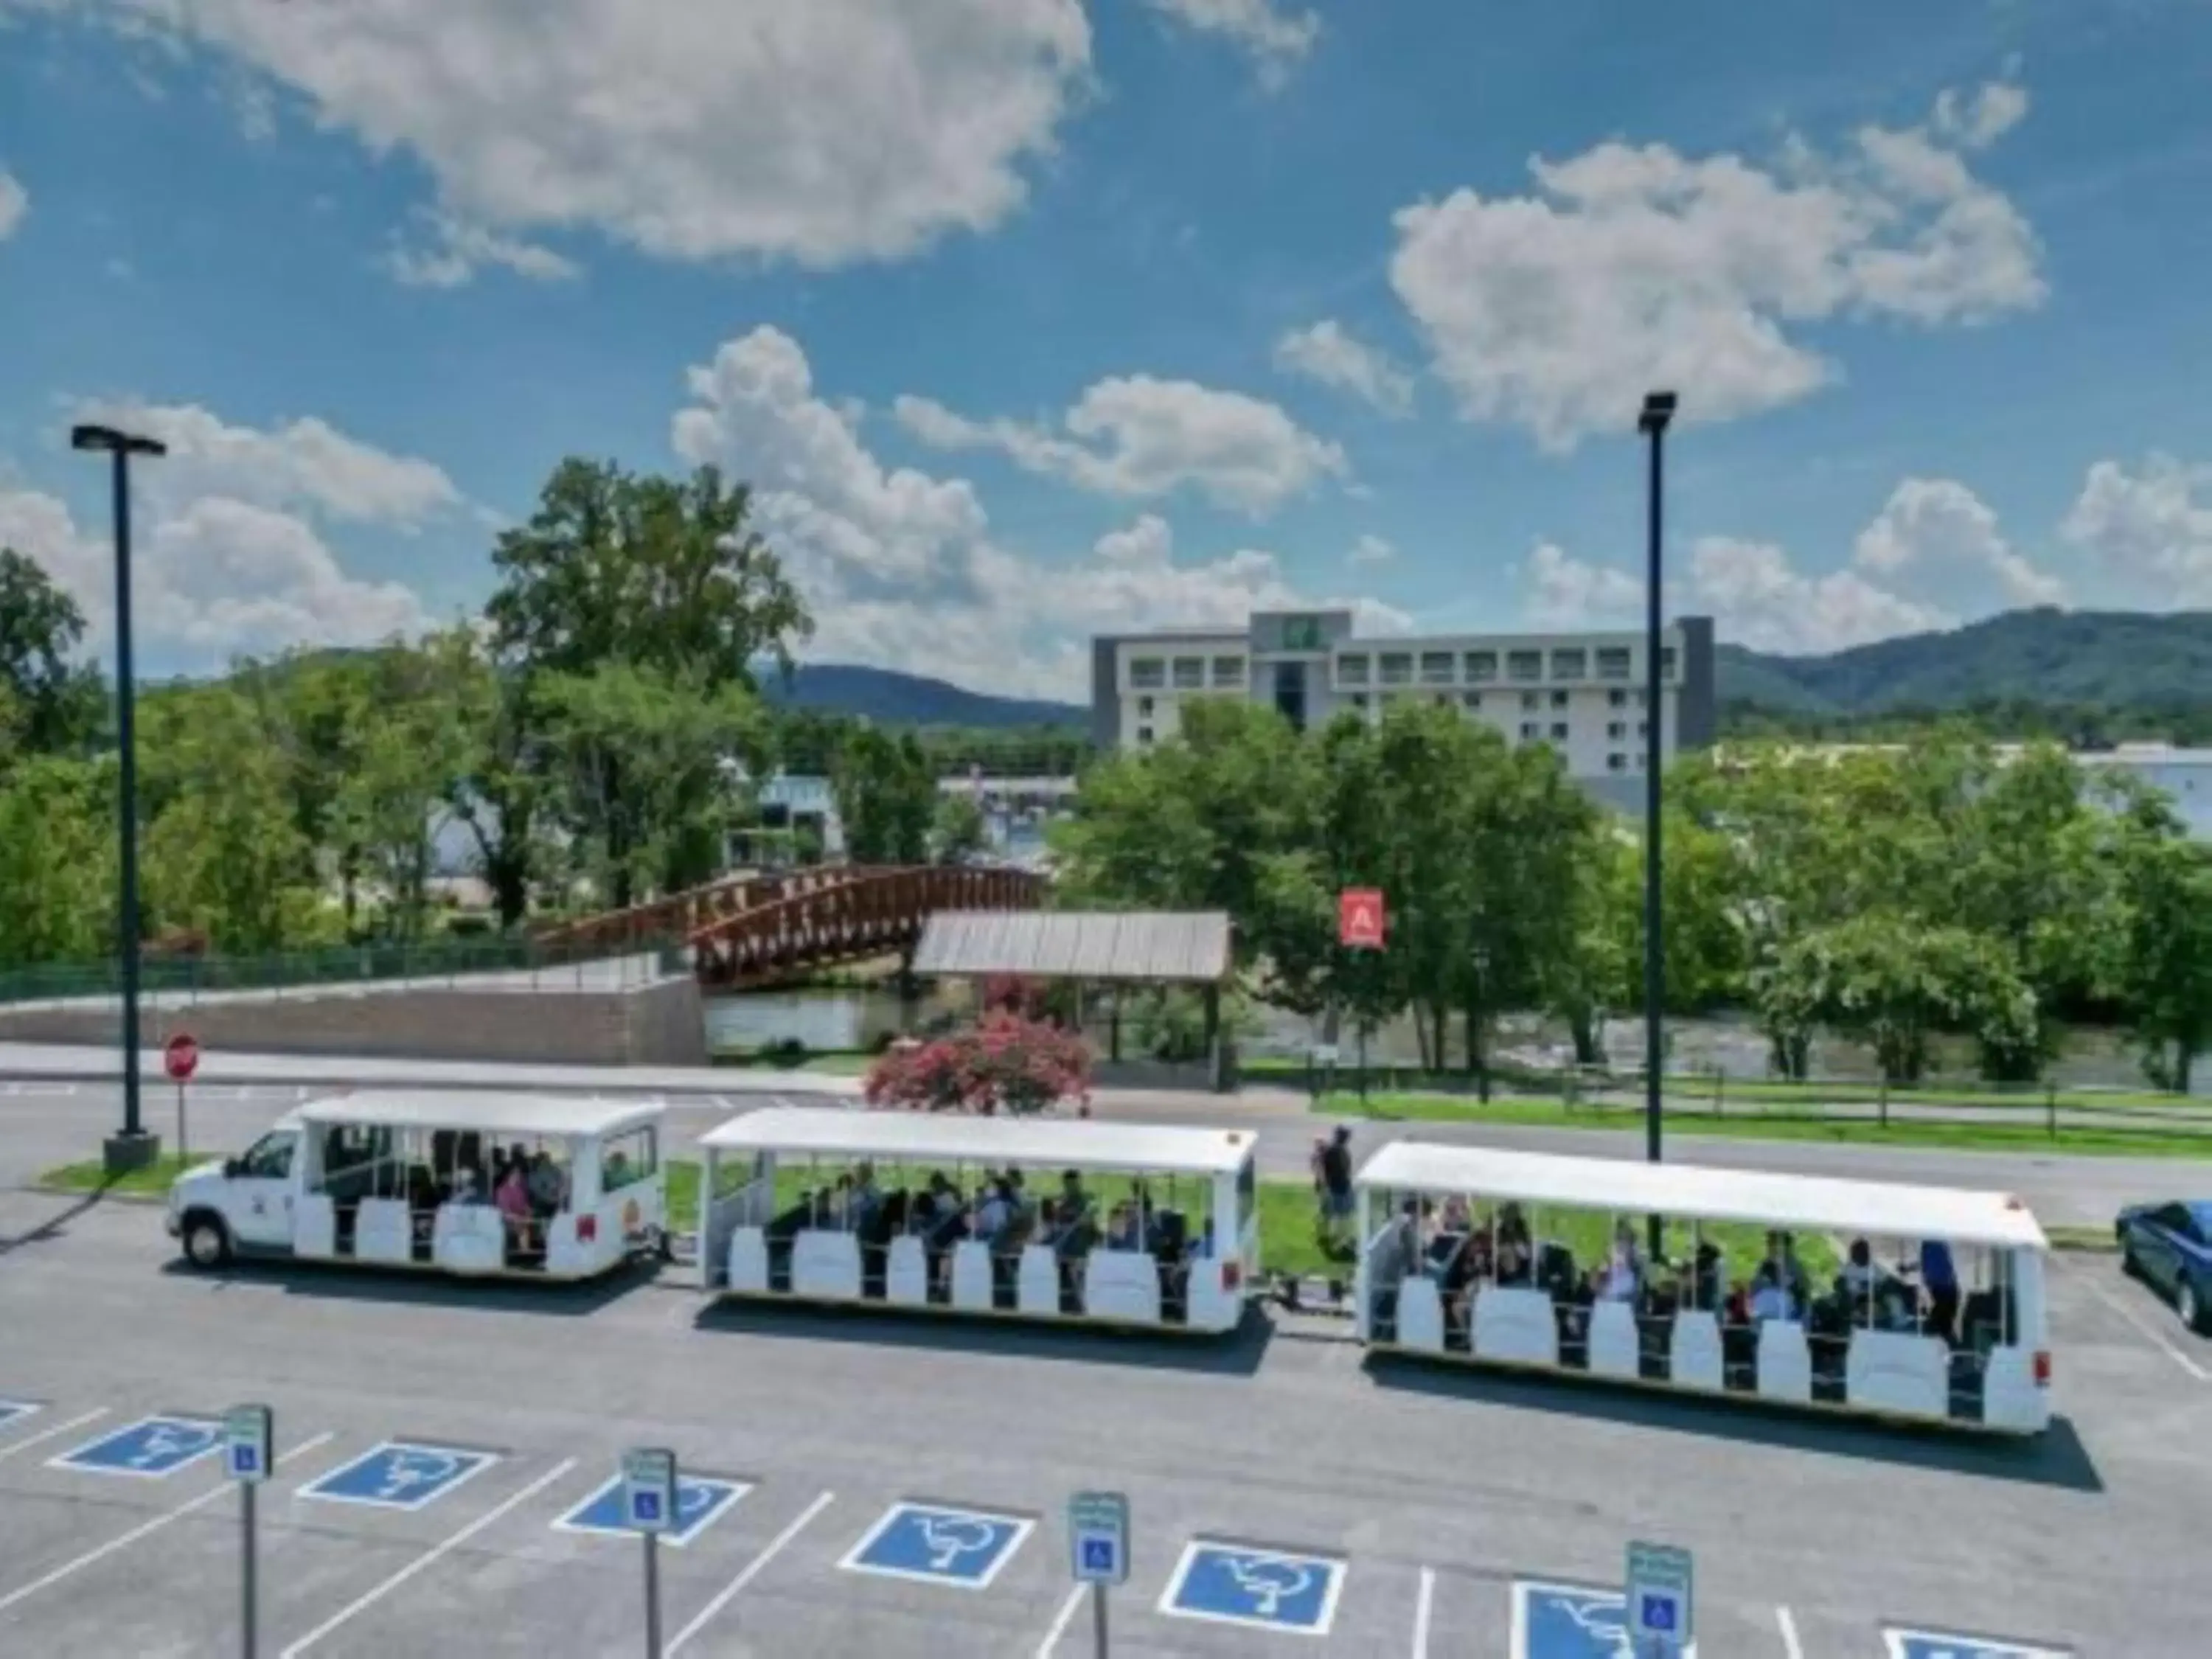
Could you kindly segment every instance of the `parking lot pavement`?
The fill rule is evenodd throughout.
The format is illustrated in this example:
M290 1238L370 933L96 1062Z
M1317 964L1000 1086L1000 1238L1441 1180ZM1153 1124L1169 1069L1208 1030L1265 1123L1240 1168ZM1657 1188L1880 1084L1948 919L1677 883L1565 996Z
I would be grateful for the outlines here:
M0 1263L0 1651L215 1655L236 1651L238 1502L193 1440L194 1422L242 1399L271 1403L285 1461L262 1499L262 1652L283 1656L632 1653L640 1643L640 1545L594 1529L594 1510L625 1444L667 1444L704 1486L690 1535L660 1553L665 1633L675 1654L1010 1659L1088 1652L1088 1612L1071 1601L1060 1513L1078 1486L1127 1491L1134 1518L1132 1580L1112 1601L1116 1655L1374 1654L1428 1659L1620 1659L1617 1585L1628 1540L1662 1539L1696 1551L1700 1652L1713 1659L1881 1659L1887 1626L2010 1634L2015 1648L1952 1644L1961 1659L2039 1651L2185 1659L2201 1652L2202 1596L2167 1557L2202 1511L2212 1395L2148 1333L2179 1333L2168 1310L2100 1261L2054 1274L2060 1423L2036 1446L1999 1445L1436 1369L1367 1365L1350 1346L1260 1326L1225 1345L1172 1344L879 1319L702 1313L688 1291L648 1285L574 1293L276 1268L204 1279L170 1270L155 1215L100 1206ZM55 1200L0 1194L0 1236L20 1237Z

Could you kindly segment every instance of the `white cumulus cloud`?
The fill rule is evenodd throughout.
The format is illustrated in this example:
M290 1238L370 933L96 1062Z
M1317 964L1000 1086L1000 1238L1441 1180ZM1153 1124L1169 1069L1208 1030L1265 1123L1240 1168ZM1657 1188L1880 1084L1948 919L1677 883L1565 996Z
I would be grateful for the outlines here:
M1776 544L1726 537L1705 537L1692 544L1684 609L1713 613L1721 636L1756 649L1790 653L1816 653L1833 651L1893 635L1949 627L1956 619L1938 608L1901 597L1847 567L1816 575L1798 570L1783 549Z
M1395 560L1397 556L1397 548L1385 538L1370 532L1360 535L1348 556L1348 562L1355 567L1380 565Z
M1521 572L1524 592L1523 611L1529 623L1539 629L1565 630L1623 627L1638 613L1643 604L1644 581L1621 568L1577 560L1556 544L1544 541L1534 549Z
M2100 580L2130 584L2159 608L2212 607L2212 465L2188 464L2169 454L2153 453L2135 467L2116 460L2099 460L2089 468L2081 490L2061 526L2061 537L2097 561Z
M2037 568L2013 549L2001 532L1996 514L1967 487L1954 480L1909 478L1900 483L1876 516L1858 536L1852 556L1856 567L1890 579L1939 576L1947 569L1969 578L1994 578L1998 597L2004 605L2052 605L2063 604L2068 595L2063 580Z
M0 168L0 240L4 240L17 229L28 211L29 199L27 190L4 168Z
M266 429L233 425L199 404L162 405L123 400L88 402L79 406L76 416L155 437L168 446L167 457L141 466L134 475L142 489L156 500L176 504L206 495L226 496L275 507L310 511L337 520L411 529L465 504L464 495L443 470L427 459L394 454L349 436L318 417L305 417Z
M498 267L532 281L566 281L581 274L577 264L544 246L463 222L445 213L428 210L417 216L425 237L414 241L397 237L383 259L384 268L404 286L447 289L465 285L484 267Z
M1275 0L1146 0L1152 9L1194 30L1221 35L1236 44L1252 58L1264 86L1279 87L1313 48L1321 33L1321 20L1315 11L1286 9Z
M818 268L908 254L950 232L988 230L1022 205L1027 166L1052 150L1059 125L1090 86L1091 28L1079 0L752 0L740 5L670 5L664 0L532 0L532 3L459 3L447 0L80 0L79 9L122 31L206 48L287 89L325 127L349 132L371 153L404 152L434 177L441 211L501 238L586 228L672 259L778 258Z
M974 421L926 398L902 396L895 404L896 417L918 439L940 449L996 449L1024 468L1101 494L1141 500L1189 487L1216 504L1262 516L1330 477L1347 477L1349 465L1340 447L1304 430L1280 406L1248 395L1138 374L1106 379L1091 385L1061 419L1059 428L1010 420Z
M861 411L817 387L803 348L789 336L764 326L726 343L690 375L691 400L673 419L672 443L688 463L717 462L754 484L758 526L793 571L818 624L806 653L814 660L866 662L910 670L1011 694L1079 698L1086 693L1091 635L1176 625L1239 624L1253 610L1324 603L1290 581L1273 552L1244 547L1200 558L1178 557L1171 525L1147 512L1082 550L1013 550L994 538L982 503L970 482L884 465L864 442ZM1373 603L1352 599L1371 627L1404 626L1403 615ZM902 411L909 429L933 416Z
M1279 368L1352 393L1387 414L1403 416L1411 413L1414 392L1413 378L1383 352L1355 339L1333 318L1280 336L1274 348L1274 362Z
M1862 128L1839 153L1824 155L1797 139L1765 167L1730 153L1693 160L1664 145L1607 142L1567 161L1532 160L1535 194L1490 198L1468 188L1401 210L1391 278L1468 419L1522 425L1547 449L1565 450L1593 433L1631 431L1637 402L1650 387L1679 387L1686 421L1719 422L1789 404L1831 382L1840 371L1795 331L1827 319L1889 317L1926 325L1981 323L2039 304L2046 294L2034 232L2006 196L1974 176L1965 159L2025 114L2026 93L2002 84L1966 99L1948 94L1926 125L1905 129Z

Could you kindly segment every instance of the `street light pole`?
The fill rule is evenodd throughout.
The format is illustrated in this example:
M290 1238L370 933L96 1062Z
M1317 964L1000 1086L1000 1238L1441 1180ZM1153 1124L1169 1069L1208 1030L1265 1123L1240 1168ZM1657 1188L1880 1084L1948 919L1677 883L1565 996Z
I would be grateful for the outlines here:
M129 461L131 455L165 456L167 447L156 440L99 425L82 424L71 429L71 447L80 452L108 453L112 461L116 599L120 881L118 901L118 945L121 959L121 1042L125 1115L121 1133L105 1143L105 1162L111 1174L143 1166L159 1155L159 1140L142 1127L139 1048L140 928L138 896L135 738L135 674L131 609Z
M1654 391L1646 394L1638 427L1649 440L1648 533L1646 591L1644 906L1645 1103L1647 1162L1660 1163L1662 1155L1663 971L1662 859L1662 673L1663 435L1678 404L1674 392ZM1656 1235L1660 1223L1655 1216L1651 1224Z

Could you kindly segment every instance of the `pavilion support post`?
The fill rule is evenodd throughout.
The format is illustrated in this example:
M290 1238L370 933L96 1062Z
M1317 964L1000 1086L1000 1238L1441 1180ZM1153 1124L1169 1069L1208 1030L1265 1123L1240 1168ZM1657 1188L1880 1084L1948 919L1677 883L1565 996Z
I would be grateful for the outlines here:
M1218 983L1209 983L1204 991L1205 1041L1212 1085L1215 1092L1227 1092L1230 1087L1225 1054L1220 1030L1220 988Z
M1109 1017L1109 1059L1113 1063L1118 1065L1121 1059L1121 988L1118 983L1111 988Z

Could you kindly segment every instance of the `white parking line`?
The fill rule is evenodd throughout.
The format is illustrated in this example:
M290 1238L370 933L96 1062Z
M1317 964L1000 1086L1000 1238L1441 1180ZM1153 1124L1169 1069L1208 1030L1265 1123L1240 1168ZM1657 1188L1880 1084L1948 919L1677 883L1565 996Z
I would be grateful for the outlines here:
M733 1579L665 1644L665 1654L673 1656L732 1600L833 1501L834 1493L825 1491Z
M1420 1571L1413 1634L1412 1659L1428 1659L1436 1574L1432 1568L1423 1567Z
M2095 1296L2163 1352L2191 1376L2201 1382L2212 1381L2212 1374L2114 1294L2087 1271L2070 1267L2066 1271L2091 1290Z
M137 1526L111 1541L63 1564L41 1577L0 1598L1 1613L29 1596L123 1549L138 1540L234 1492L235 1482L226 1480L204 1493ZM334 1437L326 1431L281 1454L276 1461L278 1467L324 1444Z
M1050 1659L1057 1644L1066 1632L1085 1596L1087 1586L1077 1583L1060 1608L1048 1631L1036 1651L1036 1659Z
M0 1461L22 1451L85 1425L107 1414L108 1408L100 1407L0 1448Z
M291 1659L355 1617L555 1482L575 1468L576 1459L569 1458L425 1553L283 1650L281 1659Z
M1792 1614L1787 1607L1779 1605L1777 1608L1778 1622L1784 1645L1785 1659L1804 1659L1804 1656Z

